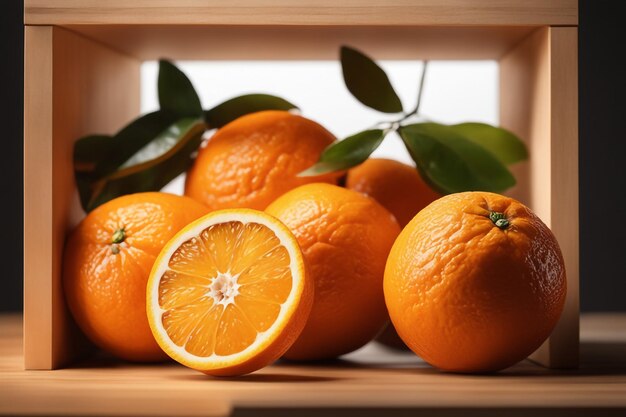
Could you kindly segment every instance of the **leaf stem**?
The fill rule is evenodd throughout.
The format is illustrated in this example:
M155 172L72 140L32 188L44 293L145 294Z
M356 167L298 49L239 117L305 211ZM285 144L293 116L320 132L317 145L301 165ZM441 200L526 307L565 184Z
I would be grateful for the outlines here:
M383 122L379 122L376 126L388 126L388 130L397 130L402 122L415 115L418 114L422 100L425 78L429 61L425 59L422 73L420 79L416 105L413 110L409 112L404 114L401 118L393 121Z
M429 62L428 60L425 60L420 80L417 101L416 105L413 111L408 114L410 115L414 115L418 113L421 104L424 87L425 77L427 71L427 67Z

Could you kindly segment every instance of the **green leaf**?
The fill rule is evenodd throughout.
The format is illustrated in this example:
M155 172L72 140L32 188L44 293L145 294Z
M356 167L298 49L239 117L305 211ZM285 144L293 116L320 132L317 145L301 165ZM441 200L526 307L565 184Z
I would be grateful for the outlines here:
M191 82L184 73L180 70L172 63L166 60L159 60L158 90L158 96L161 109L170 111L181 117L201 117L202 113L202 107L198 96Z
M145 115L133 121L114 136L94 135L79 139L74 145L74 165L76 170L94 177L100 177L110 174L171 125L177 121L178 117L174 113L160 110Z
M379 129L360 132L341 141L332 144L324 150L317 163L306 170L297 175L301 177L315 176L331 172L345 170L360 164L366 160L371 154L382 142L387 132Z
M501 192L515 185L515 179L505 166L492 154L480 146L460 135L451 127L435 123L420 123L400 127L399 133L424 179L437 190L442 193L450 193L481 190L495 192Z
M386 73L372 59L355 49L342 45L340 53L344 81L351 94L365 105L379 111L387 113L395 113L402 112L403 108L400 100L393 88Z
M248 94L230 99L222 103L211 109L204 112L204 117L206 122L210 128L219 128L246 114L252 113L265 110L288 110L297 108L295 105L279 97L266 94Z
M143 148L117 170L103 177L94 176L92 172L76 171L76 179L82 206L88 212L100 205L112 199L126 194L149 191L157 191L179 175L187 170L193 161L192 156L200 145L206 126L202 120L187 118L178 121L169 127Z
M170 126L142 148L138 150L135 154L119 167L120 170L126 168L154 159L166 153L175 146L181 139L185 133L198 123L198 119L190 118L186 118L178 121Z
M505 129L482 123L469 122L450 126L457 133L475 143L481 146L491 153L501 162L508 165L528 159L528 152L526 146L516 135Z
M91 135L79 139L75 142L73 151L74 167L75 171L94 173L112 171L117 167L110 168L106 157L110 154L113 137L106 135Z

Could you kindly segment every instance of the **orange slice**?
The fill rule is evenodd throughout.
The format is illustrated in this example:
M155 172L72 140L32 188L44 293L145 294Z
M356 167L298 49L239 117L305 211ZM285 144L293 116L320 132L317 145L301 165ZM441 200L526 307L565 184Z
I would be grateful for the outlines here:
M280 221L260 211L245 209L227 209L213 212L187 225L166 244L154 263L147 286L147 313L152 332L160 347L171 357L182 364L211 375L228 376L245 374L259 369L278 359L294 342L304 327L312 305L313 285L306 277L302 253L294 236Z

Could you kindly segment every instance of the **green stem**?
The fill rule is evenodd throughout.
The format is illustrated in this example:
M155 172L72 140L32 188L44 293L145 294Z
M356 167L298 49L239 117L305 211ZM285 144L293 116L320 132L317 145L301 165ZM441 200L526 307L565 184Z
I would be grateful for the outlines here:
M387 125L389 130L397 130L402 122L413 116L418 114L422 100L425 78L427 70L428 65L428 61L425 60L419 84L419 88L418 92L417 101L415 108L409 112L404 114L401 118L393 121L385 122L381 122L376 125Z
M503 213L492 211L489 215L490 220L499 228L503 230L507 229L509 227L510 223L509 221Z
M116 230L112 236L112 242L113 244L117 244L122 243L125 239L125 230L122 226L122 228Z
M409 116L417 114L419 110L421 103L423 94L425 77L429 61L425 59L423 69L420 80L417 101L416 105L413 111L412 111L406 116Z

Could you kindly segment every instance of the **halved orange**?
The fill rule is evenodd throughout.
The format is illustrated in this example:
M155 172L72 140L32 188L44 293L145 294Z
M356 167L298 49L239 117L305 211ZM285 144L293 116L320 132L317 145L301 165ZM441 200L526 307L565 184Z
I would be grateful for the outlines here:
M147 311L150 327L157 342L168 355L182 364L210 375L228 376L245 374L259 369L278 359L294 342L304 327L311 308L313 297L313 283L307 279L301 250L293 234L278 220L263 212L247 209L227 209L213 212L191 223L174 236L165 246L154 263L147 286Z

